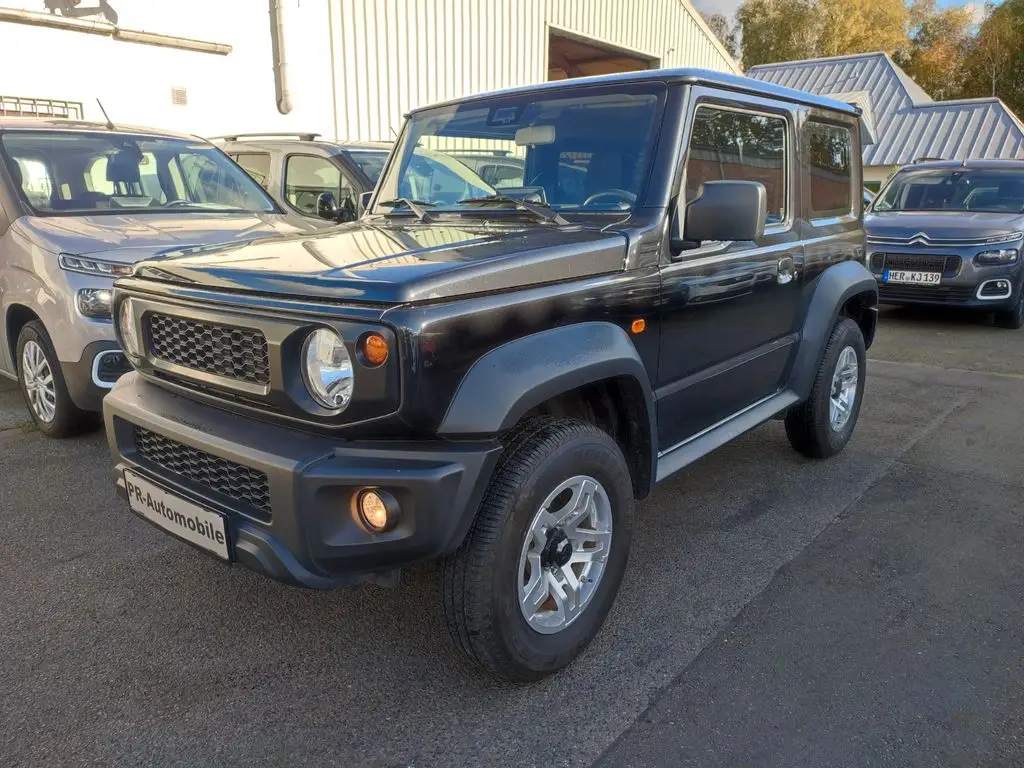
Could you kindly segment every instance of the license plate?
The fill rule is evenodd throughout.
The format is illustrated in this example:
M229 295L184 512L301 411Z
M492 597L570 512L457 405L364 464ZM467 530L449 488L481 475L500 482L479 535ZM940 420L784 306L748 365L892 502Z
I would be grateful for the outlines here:
M167 491L130 471L125 469L124 477L130 507L134 511L163 529L225 560L230 560L225 520L222 515L204 509Z
M926 285L937 285L941 282L942 273L938 272L931 272L904 270L885 270L883 274L883 282L890 283L896 283Z

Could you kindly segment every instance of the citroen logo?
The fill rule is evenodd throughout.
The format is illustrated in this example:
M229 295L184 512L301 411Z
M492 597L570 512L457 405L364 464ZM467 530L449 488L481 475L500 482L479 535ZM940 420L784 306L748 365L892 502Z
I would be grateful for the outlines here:
M922 232L918 232L917 234L913 236L910 240L910 244L927 244L929 238L928 238L926 234Z

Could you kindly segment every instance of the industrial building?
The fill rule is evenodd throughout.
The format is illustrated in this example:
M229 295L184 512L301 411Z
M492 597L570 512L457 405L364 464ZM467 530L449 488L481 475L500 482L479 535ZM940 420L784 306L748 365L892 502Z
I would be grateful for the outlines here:
M215 0L0 0L0 114L51 114L95 120L103 120L97 98L114 122L150 125L209 136L243 131L316 131L328 138L370 140L392 139L408 109L472 93L568 77L651 68L692 66L737 73L739 68L687 0Z

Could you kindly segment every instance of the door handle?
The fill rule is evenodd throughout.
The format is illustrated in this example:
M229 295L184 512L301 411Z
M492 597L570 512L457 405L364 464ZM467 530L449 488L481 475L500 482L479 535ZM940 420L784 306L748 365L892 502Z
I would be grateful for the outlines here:
M792 257L787 256L780 259L778 263L777 284L784 285L790 283L795 278L795 263Z

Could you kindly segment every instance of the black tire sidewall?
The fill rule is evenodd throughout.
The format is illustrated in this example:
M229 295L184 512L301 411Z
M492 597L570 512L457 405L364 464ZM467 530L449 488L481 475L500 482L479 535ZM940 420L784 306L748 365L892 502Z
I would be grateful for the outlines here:
M494 620L500 625L495 628L509 658L520 668L534 672L539 676L563 666L576 656L598 631L613 603L626 568L631 537L632 488L628 468L617 446L605 435L595 432L571 437L541 460L529 480L515 496L506 524L499 538L492 588ZM596 593L579 617L562 631L552 634L541 634L529 626L519 606L518 587L519 560L528 527L547 496L558 484L575 475L590 475L602 485L610 501L612 513L612 536L610 552Z
M62 437L71 434L78 426L77 421L82 413L71 400L59 361L49 336L44 327L37 321L31 321L24 326L18 336L17 351L17 368L19 385L30 415L39 431L51 437ZM52 421L46 422L39 419L29 401L23 374L23 350L29 341L35 341L41 348L48 362L54 382L55 400L55 413Z
M862 333L854 321L845 318L839 322L833 331L826 355L822 362L820 384L817 388L814 406L815 430L821 443L828 446L830 456L840 452L849 441L857 423L865 389L866 373L866 351ZM833 430L829 417L832 380L842 351L848 347L852 347L857 357L858 369L857 389L852 412L841 430Z

